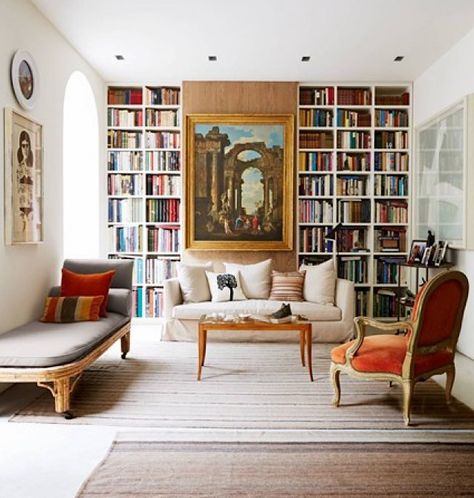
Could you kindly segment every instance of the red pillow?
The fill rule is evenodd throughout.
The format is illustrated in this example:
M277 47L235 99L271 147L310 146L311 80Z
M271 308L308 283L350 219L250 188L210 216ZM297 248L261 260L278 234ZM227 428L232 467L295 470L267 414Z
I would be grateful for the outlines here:
M100 316L104 317L107 316L106 312L109 290L115 270L109 271L103 273L89 274L78 274L63 268L62 271L61 292L61 296L102 296L104 298L100 307Z

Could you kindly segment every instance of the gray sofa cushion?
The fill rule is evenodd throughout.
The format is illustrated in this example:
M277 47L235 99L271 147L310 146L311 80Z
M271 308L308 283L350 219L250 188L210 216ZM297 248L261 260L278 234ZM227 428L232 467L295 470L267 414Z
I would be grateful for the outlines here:
M116 271L111 282L111 288L126 288L132 290L133 260L111 259L84 260L76 259L66 259L64 262L63 267L73 272L82 274L101 273L112 270Z
M53 323L32 322L6 332L0 335L0 367L50 367L71 362L84 356L115 331L128 322L130 318L118 313L111 313L97 321L78 322L65 324Z

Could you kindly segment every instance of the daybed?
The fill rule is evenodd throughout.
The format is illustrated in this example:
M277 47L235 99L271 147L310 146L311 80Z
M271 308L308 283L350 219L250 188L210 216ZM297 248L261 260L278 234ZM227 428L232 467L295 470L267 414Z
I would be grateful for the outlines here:
M84 370L107 350L116 340L121 340L122 359L128 353L130 346L130 325L132 298L131 294L133 262L122 260L65 260L63 267L73 272L86 274L100 273L112 270L117 271L112 279L107 308L107 316L97 321L88 321L69 323L46 323L34 321L6 332L0 335L0 382L14 383L25 382L36 382L38 386L47 388L55 398L55 412L63 414L67 418L73 418L70 409L70 400L71 394ZM50 296L59 296L60 287L53 287L50 292Z

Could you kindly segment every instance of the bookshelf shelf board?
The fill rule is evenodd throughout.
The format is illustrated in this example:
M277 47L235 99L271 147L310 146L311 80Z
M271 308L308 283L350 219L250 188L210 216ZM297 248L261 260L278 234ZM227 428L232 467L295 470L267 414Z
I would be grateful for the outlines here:
M343 252L337 251L336 254L340 256L370 256L371 253L366 251L349 251Z
M333 105L316 105L310 104L312 105L308 105L304 104L306 105L299 105L299 108L302 109L317 109L328 110L333 109L336 107Z
M177 152L181 150L181 148L150 148L146 147L145 150L146 151L175 151Z
M353 285L357 288L366 288L371 287L371 285L367 283L356 283Z
M333 252L300 252L299 254L303 256L332 256L333 254Z
M376 152L409 152L409 149L404 148L404 149L386 148L374 148L376 149L372 149Z
M338 175L346 176L361 175L366 175L364 176L370 175L371 172L369 171L357 171L341 170L337 170L336 173Z
M129 151L140 152L144 149L140 148L107 148L107 151Z
M317 199L321 200L328 199L333 199L333 196L328 196L310 195L299 195L298 198L299 199L303 200L308 199Z
M373 255L376 256L382 256L386 257L397 256L405 256L409 253L405 252L393 251L395 252L387 251L384 252L382 251L378 252L374 252Z
M383 226L383 227L387 226L388 227L392 226L399 227L397 226L401 227L408 226L408 223L395 223L383 222L375 221L374 224L377 227Z
M145 128L146 131L180 131L180 127L172 126L150 126L146 125Z
M142 225L145 223L137 221L129 222L122 222L124 221L119 222L107 221L107 225L112 226L129 226Z
M358 196L342 195L336 195L336 199L352 200L369 199L372 197L367 195L362 196Z
M108 194L108 198L111 199L142 199L142 195L135 195L117 194Z
M110 104L106 106L109 109L119 108L120 109L126 109L139 110L143 109L143 105L141 104Z
M181 222L147 222L149 221L142 223L143 225L150 226L161 227L165 228L171 226L175 227L179 227L181 224Z
M171 257L176 257L180 256L180 253L176 252L168 252L158 251L160 252L154 251L147 251L147 255L160 256L164 256L168 257L165 259L171 259Z
M333 172L331 171L298 171L298 174L301 175L332 175Z
M347 105L338 103L336 106L337 107L341 109L354 110L365 110L369 111L373 108L372 107L371 105L355 105L349 104Z
M145 104L143 107L146 109L155 109L168 110L166 109L174 110L178 110L180 109L180 105L172 104L163 104L159 105L155 104ZM141 107L143 106L138 106Z
M342 223L343 227L353 228L354 227L366 227L371 226L371 223L367 222L344 222L344 221L340 223Z
M396 127L393 126L389 127L374 127L374 130L377 131L408 131L411 129L408 127Z
M299 152L332 152L336 149L332 148L299 148Z
M402 196L392 195L389 195L385 196L375 196L372 198L380 200L381 199L390 199L401 200L399 199L405 200L409 199L409 196Z
M298 226L332 226L334 222L330 221L326 221L328 222L300 222L299 221Z
M373 129L370 127L350 126L339 126L335 128L338 131L369 131Z
M374 173L376 175L409 175L409 171L381 171L375 170Z
M145 172L142 170L107 170L107 174L127 174L127 175L131 174L135 174L140 175L138 174L142 174Z
M320 130L331 130L335 129L331 126L319 126L303 127L303 126L299 128L301 131L306 131L311 130L315 131Z
M146 194L145 197L147 199L181 199L181 196L179 195L152 195Z
M397 109L404 110L402 109L408 110L410 109L410 105L382 105L378 104L374 105L374 107L375 110L381 109L379 110L399 110Z
M177 175L177 176L181 175L181 171L168 171L164 170L156 171L150 170L146 170L142 172L148 175Z
M107 255L119 255L128 256L126 255L135 256L142 256L143 252L122 251L121 251L115 251L111 252L108 252Z
M142 127L138 126L107 126L108 131L109 130L113 130L138 131L142 132Z
M369 148L337 148L337 152L340 153L371 153L369 152L373 149Z

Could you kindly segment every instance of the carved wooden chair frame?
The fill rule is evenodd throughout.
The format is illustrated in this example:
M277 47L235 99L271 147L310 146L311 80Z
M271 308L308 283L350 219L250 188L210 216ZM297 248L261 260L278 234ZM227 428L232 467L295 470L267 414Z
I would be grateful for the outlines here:
M401 385L403 390L403 416L405 425L409 425L413 392L416 382L427 379L434 375L446 373L447 377L445 390L446 402L451 403L451 393L455 378L454 354L461 327L463 315L469 289L469 284L467 278L461 271L448 271L439 274L428 281L418 304L418 308L415 319L389 323L382 322L365 317L356 317L354 321L356 329L356 338L353 345L348 348L345 354L345 364L339 364L331 361L330 373L334 391L333 405L339 406L341 393L340 386L340 372L363 379L395 382ZM352 365L352 360L357 353L363 342L367 325L382 331L391 332L404 329L411 332L408 342L406 355L402 367L401 375L384 372L362 372L355 369ZM422 328L425 306L433 291L448 280L456 280L460 282L462 290L461 300L452 333L448 339L429 346L418 346L418 335ZM417 354L427 354L436 352L441 350L447 350L453 353L453 360L442 367L415 376L415 358Z

